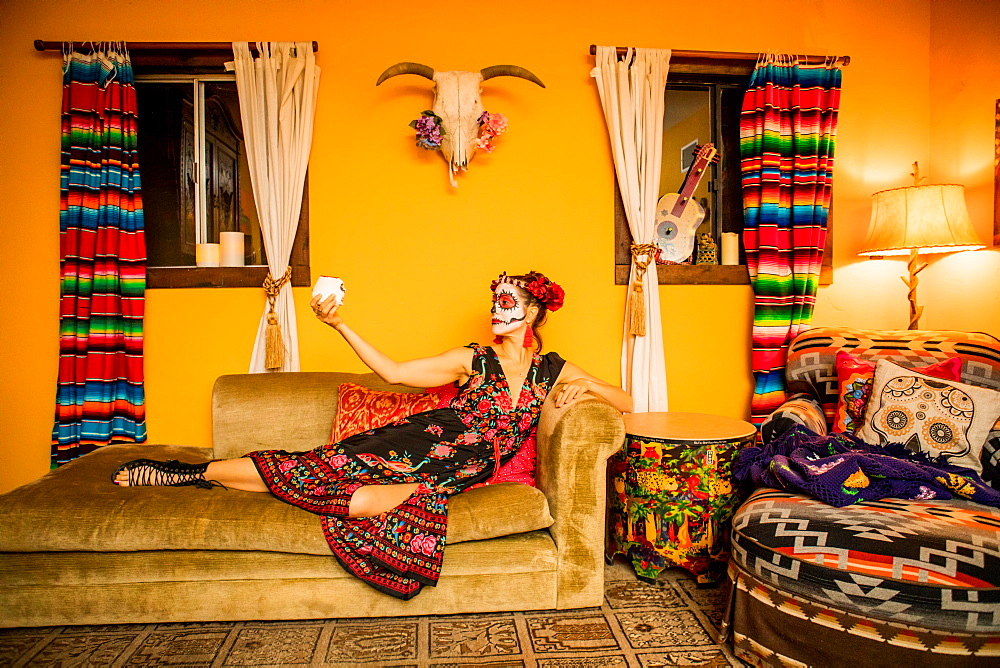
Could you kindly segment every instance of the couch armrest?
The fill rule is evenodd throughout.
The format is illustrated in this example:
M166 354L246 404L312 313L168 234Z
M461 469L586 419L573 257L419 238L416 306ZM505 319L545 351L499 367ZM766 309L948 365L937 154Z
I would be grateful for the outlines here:
M625 431L622 414L601 398L591 396L569 406L555 408L552 393L543 406L537 433L537 454L536 475L538 486L546 495L554 521L549 530L557 546L559 566L557 604L559 609L599 606L603 599L603 586L606 480L606 461L624 442Z
M827 434L828 429L823 408L815 398L805 393L793 395L767 417L760 427L761 439L767 444L794 424L799 424L821 435Z

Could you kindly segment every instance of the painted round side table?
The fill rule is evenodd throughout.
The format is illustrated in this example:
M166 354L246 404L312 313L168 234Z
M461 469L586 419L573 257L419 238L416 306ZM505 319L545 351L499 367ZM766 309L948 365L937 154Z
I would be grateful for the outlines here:
M756 430L752 423L716 415L679 412L625 414L626 445L608 461L609 505L606 556L609 561L619 554L629 557L639 579L654 580L665 567L680 566L695 574L699 586L713 587L723 579L730 550L730 521L739 498L730 478L731 465L738 451L753 442Z

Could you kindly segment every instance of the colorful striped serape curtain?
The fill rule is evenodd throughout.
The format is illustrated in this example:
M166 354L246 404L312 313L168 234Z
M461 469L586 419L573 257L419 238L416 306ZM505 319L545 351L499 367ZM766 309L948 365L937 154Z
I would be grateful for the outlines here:
M755 385L750 418L757 425L786 399L784 372L789 343L811 322L826 236L826 228L831 198L833 160L839 103L841 72L835 58L817 66L799 63L789 56L764 56L754 71L744 98L741 115L741 163L745 221L743 235L749 273L755 297L752 366Z
M57 466L112 442L145 442L146 436L143 373L143 325L145 278L145 246L136 141L136 98L131 65L125 48L99 48L88 54L70 50L65 59L63 86L60 239L61 261L60 353L56 414L52 444L52 467Z

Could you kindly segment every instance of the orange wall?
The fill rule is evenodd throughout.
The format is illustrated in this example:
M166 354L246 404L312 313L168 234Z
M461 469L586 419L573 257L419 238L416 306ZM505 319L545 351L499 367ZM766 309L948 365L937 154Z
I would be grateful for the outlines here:
M82 13L78 2L6 0L0 30L2 140L9 166L2 183L5 206L0 216L7 257L1 312L0 491L34 479L47 469L57 364L58 288L59 55L33 51L33 39L111 38L135 41L225 41L236 39L317 39L323 75L311 165L311 249L313 272L344 276L350 289L345 315L378 346L397 359L428 354L475 339L487 340L488 281L501 271L543 270L565 286L570 299L546 328L546 344L597 375L617 381L624 287L613 285L612 169L587 49L593 43L709 50L849 54L853 61L845 73L835 181L835 284L820 291L815 322L870 327L905 327L906 309L899 261L857 261L873 191L905 184L914 158L935 178L965 182L976 227L985 239L991 228L992 122L1000 49L994 40L1000 9L977 2L820 0L796 3L795 21L761 16L762 29L780 25L782 32L754 33L746 1L694 2L635 0L620 15L592 0L541 3L513 0L482 10L417 9L415 2L304 1L288 5L250 0L145 2L105 0ZM146 325L148 425L151 442L210 445L210 387L219 374L245 372L264 296L255 289L149 290ZM751 387L748 370L751 297L748 287L662 286L670 408L745 416ZM474 69L508 62L529 68L547 84L545 91L518 79L497 79L485 85L486 108L507 114L511 128L493 155L479 154L457 190L449 188L443 160L414 148L408 122L430 105L429 85L415 78L395 79L376 89L373 81L386 66L407 59L442 69ZM1000 332L1000 313L990 296L1000 264L996 250L938 260L920 276L926 326ZM304 287L296 290L303 370L361 369L337 336L311 319Z

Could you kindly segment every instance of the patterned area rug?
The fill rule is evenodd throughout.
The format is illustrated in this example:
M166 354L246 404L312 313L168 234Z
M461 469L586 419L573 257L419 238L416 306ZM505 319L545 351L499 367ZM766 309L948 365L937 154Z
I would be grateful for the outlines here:
M55 627L0 630L0 666L314 666L396 666L450 668L473 666L509 667L656 668L671 666L743 666L727 649L714 643L725 605L723 589L698 589L693 579L678 569L665 570L654 585L638 581L629 565L618 563L606 568L606 593L603 607L555 612L533 612L399 618L258 622L187 623Z

